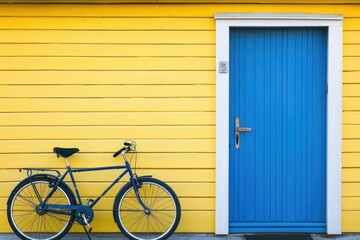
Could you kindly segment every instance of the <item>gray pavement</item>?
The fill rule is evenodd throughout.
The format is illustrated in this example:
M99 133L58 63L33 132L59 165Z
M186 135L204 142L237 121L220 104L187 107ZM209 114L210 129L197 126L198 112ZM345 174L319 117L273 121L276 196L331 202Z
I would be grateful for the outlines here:
M216 236L212 234L174 234L168 239L171 240L186 240L190 239L199 240L226 240L245 240L245 238L241 235L218 236ZM94 233L90 235L92 240L110 240L127 239L121 234L104 234ZM86 240L88 239L85 233L83 234L68 234L62 239L67 240ZM20 238L18 238L13 234L0 234L0 240L17 240Z
M169 240L245 240L244 235L238 235L232 234L225 236L216 236L213 234L174 234ZM322 235L312 235L313 240L360 240L360 233L358 234L345 234L336 236ZM93 240L110 240L127 239L123 235L119 233L118 234L114 233L110 234L92 233L90 238ZM67 240L88 240L87 236L84 234L68 234L62 239ZM16 240L20 239L13 234L0 234L0 240Z

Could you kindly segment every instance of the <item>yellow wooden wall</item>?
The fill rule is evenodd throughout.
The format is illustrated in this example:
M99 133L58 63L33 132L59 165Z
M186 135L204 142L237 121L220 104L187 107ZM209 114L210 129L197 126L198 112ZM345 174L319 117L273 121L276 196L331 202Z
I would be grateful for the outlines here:
M124 139L133 137L138 143L139 157L138 162L139 174L151 174L168 182L179 195L183 209L179 232L214 232L215 162L215 22L212 15L219 12L290 12L344 14L344 33L343 164L343 232L360 232L360 144L360 5L253 4L207 4L91 5L33 5L0 4L0 232L10 231L6 218L6 200L11 190L19 180L26 176L25 172L19 173L17 169L21 167L65 167L63 162L51 153L53 146L80 147L81 153L69 159L72 167L85 167L118 164L119 160L112 159L112 153L119 149ZM94 231L118 231L111 214L112 198L120 187L120 183L95 210ZM99 193L116 174L112 172L108 174L97 173L90 176L78 174L77 179L84 196Z

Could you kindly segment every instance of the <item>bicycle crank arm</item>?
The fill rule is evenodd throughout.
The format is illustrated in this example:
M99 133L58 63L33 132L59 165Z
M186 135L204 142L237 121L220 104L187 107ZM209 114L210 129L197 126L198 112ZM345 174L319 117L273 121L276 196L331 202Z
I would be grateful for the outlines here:
M82 214L82 217L84 221L88 227L89 228L88 232L91 233L92 229L92 228L88 222L85 215L86 214Z

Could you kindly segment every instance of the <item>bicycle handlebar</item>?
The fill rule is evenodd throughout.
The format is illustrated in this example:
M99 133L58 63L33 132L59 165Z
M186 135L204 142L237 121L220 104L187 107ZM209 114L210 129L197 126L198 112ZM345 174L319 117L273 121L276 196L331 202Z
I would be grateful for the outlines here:
M127 147L124 147L118 151L116 153L115 152L113 156L114 158L118 156L122 151L127 149Z
M128 151L135 150L136 148L136 142L135 142L131 140L128 140L124 142L125 147L122 148L113 155L114 158L118 156L121 152L125 150Z

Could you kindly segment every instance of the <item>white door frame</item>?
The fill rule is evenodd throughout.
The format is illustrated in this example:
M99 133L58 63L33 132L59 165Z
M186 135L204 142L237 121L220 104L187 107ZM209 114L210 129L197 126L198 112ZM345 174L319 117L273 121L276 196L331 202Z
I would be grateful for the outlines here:
M229 72L219 73L219 65L221 61L229 62L229 33L230 27L328 27L328 60L327 79L328 83L327 106L327 151L326 174L327 178L326 203L326 218L327 234L341 234L341 178L342 128L342 28L343 17L339 15L287 14L257 13L221 13L215 14L216 26L216 141L216 219L215 234L228 234L229 208Z

